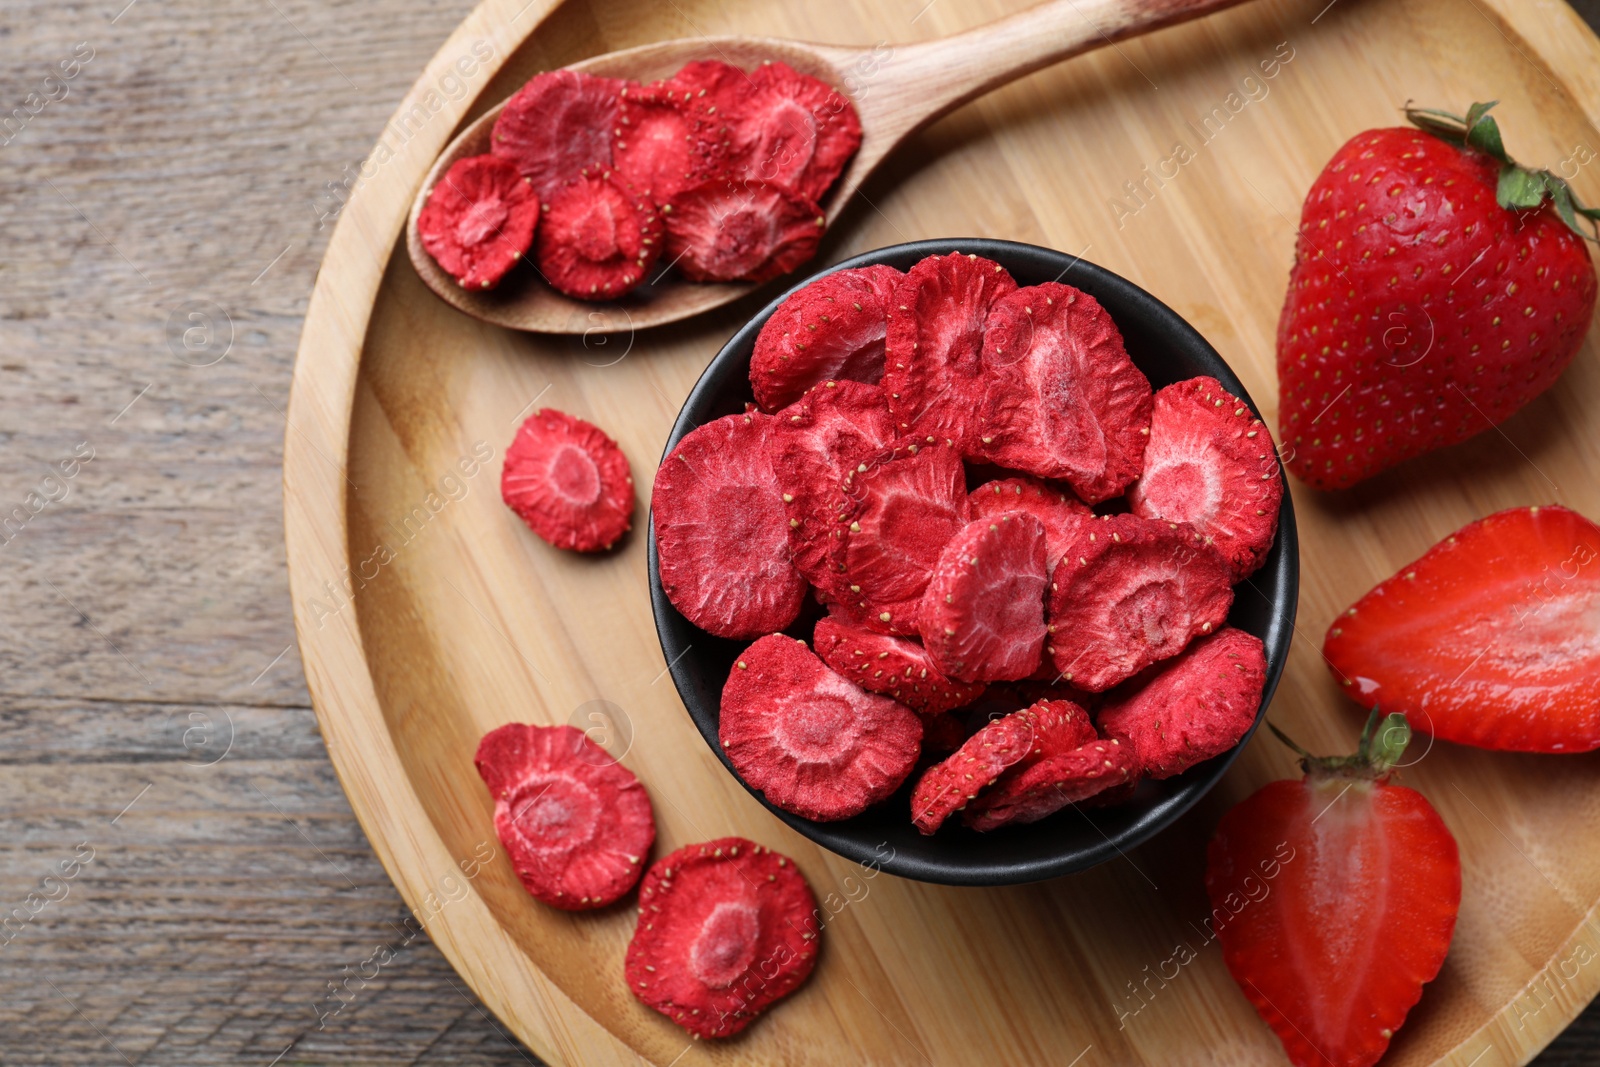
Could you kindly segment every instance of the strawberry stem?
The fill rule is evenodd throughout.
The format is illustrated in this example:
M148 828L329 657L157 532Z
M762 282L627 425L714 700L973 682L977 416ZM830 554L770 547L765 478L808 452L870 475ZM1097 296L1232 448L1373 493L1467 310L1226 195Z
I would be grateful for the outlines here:
M1393 713L1382 717L1379 708L1374 707L1363 729L1355 755L1328 757L1315 756L1295 742L1269 721L1267 725L1275 736L1299 755L1302 769L1305 774L1336 775L1381 780L1389 775L1402 758L1411 738L1410 728L1404 713Z
M1518 211L1539 209L1548 198L1564 223L1580 237L1600 244L1600 209L1584 207L1566 181L1547 170L1526 168L1517 163L1506 153L1496 120L1487 114L1499 101L1485 103L1474 103L1464 117L1434 109L1415 108L1408 102L1404 110L1408 120L1426 132L1465 149L1482 153L1498 161L1501 165L1496 192L1497 202L1505 209Z

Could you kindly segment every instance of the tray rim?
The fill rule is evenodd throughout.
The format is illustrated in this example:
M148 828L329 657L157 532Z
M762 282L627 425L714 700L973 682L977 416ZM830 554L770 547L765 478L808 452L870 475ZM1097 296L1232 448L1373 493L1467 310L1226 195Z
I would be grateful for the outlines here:
M319 578L348 568L347 474L353 402L372 309L391 258L404 252L400 237L413 199L434 161L481 94L441 100L433 88L473 41L492 40L495 54L480 64L487 84L562 1L481 0L434 53L383 129L422 105L434 115L384 163L390 180L364 182L355 188L336 222L308 303L292 376L284 438L283 501L287 568L299 651L319 729L351 808L389 877L414 915L435 911L425 926L430 937L486 1006L539 1057L552 1065L648 1062L591 1016L528 960L473 887L446 911L428 907L440 879L458 868L410 783L383 716L365 653L357 612L339 612L329 620L311 611ZM1600 41L1565 1L1542 12L1515 0L1474 0L1474 7L1559 90L1565 91L1592 128L1600 131ZM1436 1062L1466 1067L1484 1038L1526 1063L1572 1022L1600 989L1600 969L1560 987L1544 1009L1517 1022L1516 1009L1555 961L1569 957L1579 943L1600 938L1600 900L1513 999Z

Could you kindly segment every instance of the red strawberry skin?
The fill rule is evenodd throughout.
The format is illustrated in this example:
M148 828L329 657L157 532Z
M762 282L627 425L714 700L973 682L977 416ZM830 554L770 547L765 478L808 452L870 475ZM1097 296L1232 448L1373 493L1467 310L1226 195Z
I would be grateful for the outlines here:
M1307 194L1276 347L1280 387L1280 438L1290 470L1317 488L1344 488L1422 453L1463 441L1507 418L1551 385L1572 360L1588 328L1595 305L1597 279L1585 245L1548 207L1515 213L1496 204L1498 161L1409 127L1359 133L1334 155Z
M1209 847L1206 886L1214 910L1208 924L1215 929L1230 973L1297 1067L1368 1067L1377 1061L1442 964L1453 933L1461 892L1461 869L1456 841L1429 802L1414 790L1369 779L1314 772L1304 780L1271 782L1225 814Z
M1324 641L1324 656L1347 694L1365 706L1405 713L1415 728L1453 742L1494 749L1542 752L1589 751L1600 747L1600 528L1569 508L1546 506L1505 510L1468 525L1374 588L1333 622Z

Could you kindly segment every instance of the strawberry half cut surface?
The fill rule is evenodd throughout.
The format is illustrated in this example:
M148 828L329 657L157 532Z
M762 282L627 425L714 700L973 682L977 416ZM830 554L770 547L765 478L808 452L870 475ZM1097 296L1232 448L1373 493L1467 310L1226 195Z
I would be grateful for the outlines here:
M1499 424L1549 387L1573 360L1593 318L1597 277L1585 244L1600 213L1580 206L1564 181L1549 172L1520 167L1506 155L1490 104L1475 104L1464 118L1412 108L1407 117L1423 129L1393 128L1361 132L1338 150L1311 186L1303 205L1295 257L1277 334L1281 434L1290 469L1318 489L1347 487L1421 453L1454 444Z
M935 833L950 815L963 808L984 789L993 784L1003 771L1024 758L1033 747L1038 723L1033 711L1024 709L989 722L970 737L946 760L928 769L917 782L911 798L912 823L925 835Z
M1043 601L1048 578L1046 567L1046 536L1043 524L1033 515L1019 511L976 520L965 527L944 547L919 604L917 624L930 658L949 676L967 683L1026 679L1039 668L1045 636Z
M963 822L975 831L988 832L1012 824L1026 824L1039 821L1063 809L1131 783L1138 775L1138 761L1127 746L1114 739L1090 740L1079 747L1020 765L979 796L963 813Z
M884 368L884 341L889 303L902 274L889 266L877 265L837 271L818 279L785 300L762 327L753 348L750 377L756 400L765 410L774 411L798 400L807 391L827 380L848 380L876 384L882 379Z
M745 1029L757 1015L804 983L815 965L820 934L814 895L792 860L743 838L729 837L681 848L652 865L641 886L639 919L625 958L626 983L635 997L698 1038L726 1038Z
M946 544L968 523L970 516L963 465L957 453L945 444L920 446L914 443L891 448L859 464L847 475L833 548L844 608L872 629L917 637L916 613L934 568Z
M1151 384L1127 356L1119 329L1096 299L1068 285L1049 283L1018 290L996 301L984 325L982 359L987 375L974 448L978 456L1006 468L1066 481L1080 498L1092 504L1119 495L1141 471L1152 412Z
M831 615L817 621L813 638L815 651L832 669L867 690L888 696L928 718L971 703L986 689L982 683L966 683L950 679L935 665L925 649L914 641L877 633Z
M539 73L508 100L494 124L491 139L492 153L513 163L531 183L541 199L548 202L562 187L578 178L586 168L609 168L612 163L612 136L618 124L618 100L624 81L564 69Z
M949 255L925 257L910 269L892 296L887 329L884 382L897 431L925 442L950 442L967 454L974 435L976 413L985 389L982 361L984 322L994 302L1017 289L1016 282L997 262L953 251Z
M1091 509L1074 496L1031 477L1013 477L984 483L970 493L970 499L974 520L1017 511L1028 512L1044 524L1046 541L1046 573L1053 574L1069 543L1086 520L1093 516Z
M1323 653L1346 693L1364 706L1406 713L1414 727L1441 739L1484 748L1536 752L1579 752L1600 748L1600 526L1568 508L1553 505L1510 509L1471 523L1380 584L1335 619L1325 638Z
M661 585L669 600L690 622L716 636L745 639L783 629L798 616L808 586L790 559L788 525L767 447L773 417L755 412L717 419L687 434L660 465L651 496Z
M692 281L765 281L793 270L813 257L826 221L815 202L775 184L759 181L715 178L680 191L664 208L668 260Z
M1425 796L1388 781L1410 738L1404 715L1390 715L1374 733L1374 712L1355 757L1303 759L1305 778L1270 783L1225 813L1208 848L1206 884L1213 911L1207 923L1221 943L1224 961L1243 994L1279 1039L1289 1060L1298 1067L1368 1067L1378 1061L1445 959L1456 922L1461 893L1461 868L1456 840Z
M1132 512L1147 518L1186 523L1212 542L1230 563L1235 583L1260 568L1275 537L1283 488L1281 473L1270 433L1244 402L1226 392L1216 379L1199 376L1164 388L1155 394L1149 444L1145 452L1143 473L1127 493Z
M425 250L466 289L492 289L530 248L539 221L540 201L529 184L510 163L491 155L464 158L454 163L431 191L418 217L417 230Z
M495 803L494 826L524 887L536 899L565 910L594 909L613 903L637 883L656 834L649 797L636 777L575 727L513 724L503 726L482 737L474 762Z
M663 248L661 223L651 204L624 189L607 174L581 178L554 194L547 207L536 248L537 267L552 287L569 296L586 300L606 300L622 295L646 280L646 276Z
M1049 641L1047 648L1064 680L1081 689L1100 693L1150 665L1180 652L1194 638L1222 626L1234 599L1227 560L1189 527L1123 514L1090 521L1069 547L1054 575L1048 607Z
M1131 681L1132 692L1115 694L1098 710L1097 721L1102 734L1121 740L1137 757L1141 775L1156 779L1169 778L1234 747L1255 722L1265 684L1266 664L1262 641L1243 631L1229 627L1194 642L1183 652L1158 666L1150 677Z
M776 807L816 821L835 821L853 816L892 794L911 772L919 753L923 727L915 713L889 698L867 692L827 667L803 642L777 633L757 640L737 658L721 696L719 740L728 759L743 780Z
M634 488L628 463L617 444L596 426L570 415L547 407L533 414L524 422L506 453L501 482L502 498L536 534L554 546L582 552L598 551L609 548L629 530L634 506Z
M772 467L788 519L788 538L796 569L824 594L838 600L837 570L831 558L842 488L848 473L864 460L873 457L891 442L890 419L881 388L852 381L827 381L773 417L769 446Z

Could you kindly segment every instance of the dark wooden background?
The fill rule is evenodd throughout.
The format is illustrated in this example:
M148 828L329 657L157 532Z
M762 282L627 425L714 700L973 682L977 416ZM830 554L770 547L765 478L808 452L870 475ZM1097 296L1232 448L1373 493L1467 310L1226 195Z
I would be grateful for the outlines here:
M404 908L351 814L319 739L294 643L281 534L280 463L287 389L304 311L345 167L359 163L418 70L471 5L466 0L7 0L0 15L0 116L37 93L55 96L27 122L0 131L0 520L22 506L29 519L0 531L0 913L38 893L52 899L27 923L0 929L0 1064L532 1064L425 939L409 941ZM1538 1062L1542 1065L1600 1063L1600 1009L1592 1008ZM399 954L335 1016L326 1016L328 991L385 944ZM1576 0L1591 25L1600 25L1600 0Z

